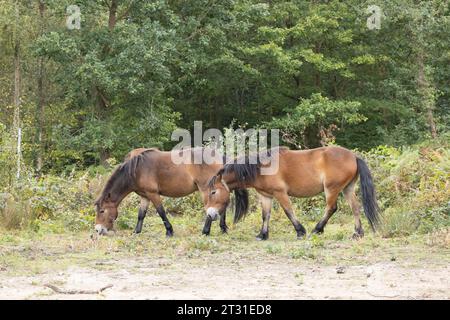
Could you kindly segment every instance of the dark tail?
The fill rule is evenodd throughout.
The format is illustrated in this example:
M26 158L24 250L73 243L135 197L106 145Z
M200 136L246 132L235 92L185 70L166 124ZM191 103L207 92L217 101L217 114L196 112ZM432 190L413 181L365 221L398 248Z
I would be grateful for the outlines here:
M236 189L234 190L235 198L235 208L234 223L236 223L241 220L242 217L245 216L248 210L249 200L249 195L247 190L245 189Z
M380 221L379 216L379 208L377 203L375 189L370 171L366 163L361 159L357 157L357 167L359 174L360 178L360 182L361 196L365 215L369 221L369 222L374 232Z

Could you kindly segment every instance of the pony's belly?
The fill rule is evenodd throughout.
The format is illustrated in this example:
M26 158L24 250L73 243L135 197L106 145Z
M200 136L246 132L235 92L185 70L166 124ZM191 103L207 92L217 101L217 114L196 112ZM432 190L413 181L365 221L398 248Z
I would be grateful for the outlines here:
M289 196L300 197L311 197L316 195L324 191L323 185L318 185L314 186L302 186L295 188L296 187L288 189L288 194Z
M159 194L163 196L176 198L180 197L184 197L189 195L196 191L197 191L197 187L195 185L193 186L185 187L179 188L181 187L170 189L161 189L159 190Z

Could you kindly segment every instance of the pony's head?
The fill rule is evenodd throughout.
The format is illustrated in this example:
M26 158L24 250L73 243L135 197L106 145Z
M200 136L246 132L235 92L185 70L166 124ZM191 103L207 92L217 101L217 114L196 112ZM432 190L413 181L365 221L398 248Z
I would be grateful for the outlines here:
M116 202L112 201L110 192L104 198L102 197L98 199L95 203L96 210L95 227L96 232L100 235L105 235L112 231L114 226L114 223L118 216L118 212Z
M231 191L229 186L223 178L224 170L225 169L221 169L216 175L211 178L208 184L209 190L208 198L205 206L207 214L207 217L214 221L225 211L230 201L230 195ZM245 215L248 209L248 190L239 188L234 188L235 200L235 213L234 222L239 221L241 217Z
M206 212L208 217L213 221L217 220L218 216L225 211L229 203L230 199L230 190L227 184L222 178L222 171L219 171L219 173L211 178L208 185L209 189L208 198L205 206Z
M141 154L126 161L117 167L108 180L100 196L95 203L96 212L95 229L99 235L107 234L113 229L114 223L118 216L118 207L123 198L135 189L136 169L139 163Z

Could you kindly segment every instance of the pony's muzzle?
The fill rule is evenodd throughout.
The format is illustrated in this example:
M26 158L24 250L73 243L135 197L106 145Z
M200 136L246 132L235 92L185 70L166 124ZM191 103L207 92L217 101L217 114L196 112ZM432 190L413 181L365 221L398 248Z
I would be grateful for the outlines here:
M108 231L104 226L100 224L96 224L95 227L95 229L98 235L104 235L108 233Z
M211 207L207 209L207 216L213 221L217 220L219 216L219 211L216 209Z

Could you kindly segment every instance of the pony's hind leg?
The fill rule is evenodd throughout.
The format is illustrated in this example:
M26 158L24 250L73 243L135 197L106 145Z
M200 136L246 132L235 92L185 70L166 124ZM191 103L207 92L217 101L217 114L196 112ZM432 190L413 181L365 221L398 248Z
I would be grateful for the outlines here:
M344 189L343 193L346 200L350 206L354 216L355 224L355 231L352 238L357 239L361 238L364 236L364 232L361 224L360 215L360 209L358 201L355 192L355 184L356 180L354 180Z
M152 194L148 196L148 197L155 207L157 212L163 221L164 225L166 229L166 236L168 237L172 237L173 235L173 228L167 217L166 213L162 204L162 201L160 196L161 195L152 193Z
M277 199L284 210L285 213L293 225L297 233L297 237L298 239L302 239L306 234L306 230L300 222L295 218L291 202L287 193L285 192L278 192L273 195Z
M317 224L312 232L318 234L323 233L325 227L328 221L331 217L337 210L337 198L338 200L339 191L337 190L332 190L325 188L326 204L325 213L323 217Z
M260 195L260 199L262 210L262 221L263 219L262 227L260 233L256 236L257 240L267 240L269 235L269 223L271 212L272 203L272 199L271 198Z
M134 232L137 234L141 232L142 230L143 222L147 212L149 204L149 201L143 197L141 197L141 200L138 213L138 219L135 230Z

